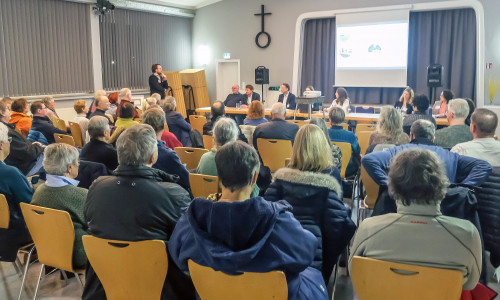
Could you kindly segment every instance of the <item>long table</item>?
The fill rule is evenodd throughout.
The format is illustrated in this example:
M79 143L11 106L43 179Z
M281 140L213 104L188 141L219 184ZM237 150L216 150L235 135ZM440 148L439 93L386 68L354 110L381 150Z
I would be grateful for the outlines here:
M379 114L359 113L350 113L345 116L345 120L366 121L377 122L379 118ZM246 115L248 110L247 108L240 108L240 109L233 107L226 107L225 110L226 114L237 114ZM199 115L203 115L211 112L211 107L203 107L201 108L197 108L196 111ZM437 125L443 125L447 126L449 124L446 118L435 118ZM323 112L314 112L311 117L323 118ZM294 110L286 110L286 116L293 117L294 115ZM308 118L308 113L297 113L296 116L303 118ZM271 115L271 110L266 108L265 113L266 117L267 116ZM328 114L325 114L325 118L328 118Z

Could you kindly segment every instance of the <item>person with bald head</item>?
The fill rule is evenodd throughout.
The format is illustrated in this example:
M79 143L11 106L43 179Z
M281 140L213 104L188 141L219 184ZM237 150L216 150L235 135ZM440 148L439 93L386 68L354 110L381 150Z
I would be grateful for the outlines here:
M298 125L285 121L286 108L284 104L280 102L273 104L271 111L271 121L266 123L261 124L256 127L253 136L253 145L257 150L257 138L290 140L293 144L296 134L299 129Z
M89 109L86 115L87 118L90 119L90 115L94 112L95 112L96 108L96 102L95 104L96 99L100 96L106 96L106 91L101 89L100 90L96 90L94 94L94 99L91 104Z
M239 86L238 84L234 84L232 87L232 93L227 96L225 102L224 100L224 105L227 107L234 107L238 106L236 104L238 103L247 105L247 102L244 96L239 91Z
M94 117L95 116L100 116L104 117L108 119L110 125L113 125L113 122L107 117L105 113L108 108L109 108L110 104L109 100L107 96L99 96L95 99L96 109L90 116L90 118Z

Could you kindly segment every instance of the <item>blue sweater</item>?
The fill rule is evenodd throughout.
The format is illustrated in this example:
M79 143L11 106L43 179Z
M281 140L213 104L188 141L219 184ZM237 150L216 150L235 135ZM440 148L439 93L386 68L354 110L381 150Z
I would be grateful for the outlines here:
M163 171L169 174L178 176L180 181L176 182L189 192L190 192L189 176L189 172L186 168L181 162L175 151L167 147L164 141L157 140L158 152L158 158L156 163L152 167Z
M345 142L351 144L352 152L351 158L347 167L346 172L346 178L353 174L357 171L357 167L353 161L353 157L360 157L360 147L356 135L352 132L348 131L344 129L340 126L332 125L332 127L328 130L331 141L340 142Z

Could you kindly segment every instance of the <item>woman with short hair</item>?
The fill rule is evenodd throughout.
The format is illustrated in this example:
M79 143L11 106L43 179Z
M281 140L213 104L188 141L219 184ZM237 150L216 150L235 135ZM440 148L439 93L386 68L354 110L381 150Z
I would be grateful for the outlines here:
M115 123L116 128L121 127L122 127L126 129L130 128L131 126L139 124L138 122L133 120L134 115L135 111L135 108L133 104L129 102L125 102L120 108L120 115L117 119Z
M20 98L13 101L11 105L11 111L12 109L11 117L8 124L15 124L16 128L19 129L22 134L26 137L28 133L31 128L32 122L32 117L28 115L29 107L27 99L23 98Z
M370 136L369 141L369 145L384 144L393 144L397 145L406 144L410 142L409 136L403 131L403 118L399 112L393 107L386 106L382 108L377 124L377 129Z
M248 109L247 116L243 121L244 126L245 125L249 125L256 126L260 124L268 122L268 121L265 117L265 111L261 101L257 100L253 100L255 101L252 101Z
M342 189L340 183L331 175L333 168L330 143L321 129L317 125L308 124L300 128L295 139L291 160L288 167L282 168L275 172L272 182L265 194L264 198L269 201L287 200L293 207L293 213L305 229L313 233L318 239L318 246L312 266L321 271L326 283L328 281L338 257L349 242L355 231L356 227L350 217L350 212L344 205L342 201Z
M67 211L70 215L74 226L75 234L73 253L73 267L76 269L84 268L87 260L82 242L82 236L86 234L88 227L84 217L84 207L87 196L87 190L76 186L80 182L74 179L78 176L79 160L79 153L76 148L67 144L59 143L55 143L46 147L44 154L43 165L47 175L46 182L37 188L33 196L32 204L49 208Z
M74 109L77 114L78 115L74 118L73 122L78 123L81 129L82 137L82 139L85 143L87 140L87 131L88 127L89 119L85 118L89 110L89 108L85 100L78 100L74 102Z

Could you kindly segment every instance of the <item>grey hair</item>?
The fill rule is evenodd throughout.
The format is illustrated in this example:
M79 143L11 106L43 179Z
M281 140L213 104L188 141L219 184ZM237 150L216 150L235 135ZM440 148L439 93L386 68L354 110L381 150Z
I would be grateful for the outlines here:
M158 150L155 130L150 125L144 124L137 124L124 131L119 137L116 143L116 147L118 156L118 161L120 165L133 165L131 166L147 165L150 161L150 159Z
M154 98L155 98L156 102L158 103L161 99L161 95L157 93L154 93L150 96Z
M331 107L329 111L329 116L331 124L338 124L342 123L345 119L345 114L344 110L340 107Z
M68 172L68 165L78 165L79 155L78 150L74 147L70 145L63 143L55 143L46 147L44 151L43 166L47 174L57 175L61 176Z
M46 106L53 100L55 99L51 96L46 96L48 97L44 97L42 100L43 102Z
M286 113L286 108L284 104L280 102L273 104L271 110L271 114L285 115Z
M228 143L236 141L239 133L238 128L234 120L230 118L224 117L220 117L214 125L213 130L213 134L216 145L220 147Z
M174 111L176 107L176 102L175 98L171 96L167 96L164 101L164 104L163 102L165 112L172 111Z
M98 90L96 90L94 94L94 99L96 99L100 96L106 96L106 91L102 89Z
M131 90L128 88L122 88L119 92L118 97L119 103L121 100L121 99L125 97L129 94L131 95Z
M448 111L453 113L453 118L458 119L466 119L469 113L469 106L468 102L464 99L460 98L458 98L451 100L448 104Z
M394 107L390 106L384 106L381 110L380 116L377 125L377 131L381 133L386 136L391 137L396 136L403 132L403 117L397 111Z
M88 126L88 130L89 134L92 138L96 138L103 137L105 132L105 131L110 130L109 124L109 120L105 117L101 116L93 116L90 120Z
M440 203L445 196L449 185L449 181L446 174L445 166L436 153L424 148L417 147L408 149L398 152L391 162L388 175L388 189L391 196L396 200L407 206L413 203L422 205L423 204L431 205Z
M164 128L166 121L165 115L164 111L159 108L155 107L157 108L151 108L145 111L142 115L142 123L150 125L155 131L157 133L164 129Z
M427 120L421 119L419 119L412 123L410 130L411 134L412 133L415 138L426 138L432 140L435 136L435 127L433 123Z
M8 141L8 127L4 124L1 121L0 124L0 142L4 142Z

